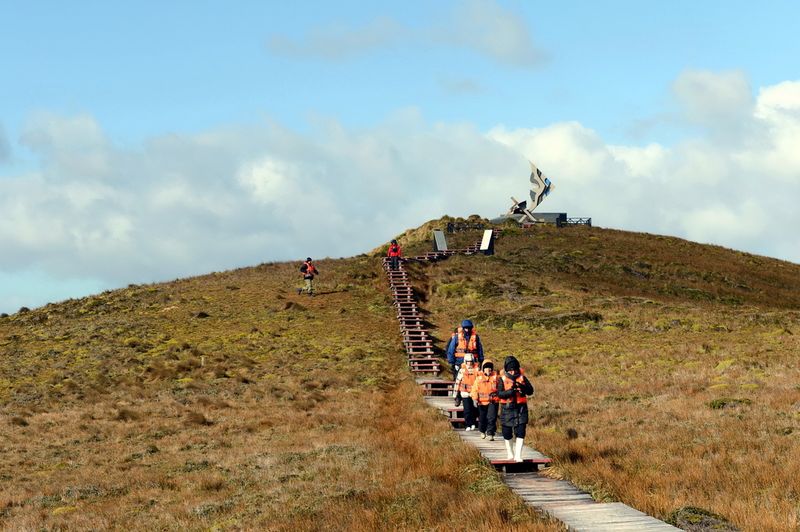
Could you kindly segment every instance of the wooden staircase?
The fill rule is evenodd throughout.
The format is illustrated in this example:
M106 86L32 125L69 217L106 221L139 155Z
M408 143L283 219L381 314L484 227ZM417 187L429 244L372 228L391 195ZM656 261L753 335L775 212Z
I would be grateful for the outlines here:
M475 447L488 462L501 472L507 485L528 504L538 511L562 522L569 531L679 531L675 527L621 503L598 503L588 494L567 481L552 479L538 474L538 468L549 466L552 460L531 447L523 446L522 462L509 460L500 433L494 441L481 438L478 431L464 431L463 408L455 407L452 397L454 381L438 377L442 370L441 362L435 355L432 339L403 264L410 261L423 262L436 262L457 254L473 255L479 252L480 242L460 250L430 252L423 255L402 259L397 269L391 270L388 258L383 263L392 293L410 370L416 375L425 401L442 412L463 441Z

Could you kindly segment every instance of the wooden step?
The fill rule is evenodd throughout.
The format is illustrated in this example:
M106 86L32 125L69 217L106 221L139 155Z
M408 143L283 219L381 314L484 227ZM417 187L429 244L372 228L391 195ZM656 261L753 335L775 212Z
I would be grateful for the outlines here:
M434 357L421 357L416 356L412 357L409 357L408 360L409 365L418 365L422 366L424 365L441 366L441 365L438 359Z
M424 395L433 396L446 396L451 395L454 385L453 381L435 380L421 380L419 383L423 390Z
M418 353L423 354L421 353L429 354L427 353L433 354L432 348L427 346L421 345L407 345L406 348L408 353Z

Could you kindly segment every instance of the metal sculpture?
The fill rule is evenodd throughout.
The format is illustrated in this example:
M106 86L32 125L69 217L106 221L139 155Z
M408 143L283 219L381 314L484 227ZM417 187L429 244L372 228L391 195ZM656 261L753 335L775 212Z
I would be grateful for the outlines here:
M527 200L521 202L512 196L511 198L513 203L507 214L491 221L493 223L500 223L508 219L512 219L520 223L535 223L544 221L535 217L532 211L541 204L545 197L549 195L555 188L551 182L533 163L529 161L531 168L530 180L531 184L530 196L531 206L529 209Z

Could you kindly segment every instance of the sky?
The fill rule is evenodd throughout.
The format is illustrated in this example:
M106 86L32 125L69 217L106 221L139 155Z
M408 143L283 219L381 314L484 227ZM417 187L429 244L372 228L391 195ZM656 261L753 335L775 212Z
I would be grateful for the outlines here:
M591 217L598 226L679 236L800 263L800 75L799 4L795 2L691 1L554 2L481 0L395 3L222 1L133 2L0 1L0 313L139 283L155 282L271 261L349 256L373 249L406 229L443 215L493 217L508 210L511 196L526 197L530 159L557 185L539 210Z

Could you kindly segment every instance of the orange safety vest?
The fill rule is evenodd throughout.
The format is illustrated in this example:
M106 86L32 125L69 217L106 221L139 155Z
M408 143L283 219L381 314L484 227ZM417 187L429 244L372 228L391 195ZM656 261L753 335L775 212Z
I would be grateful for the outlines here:
M504 372L501 376L503 384L504 390L509 390L513 387L513 383L516 382L520 384L524 383L523 375L522 373L512 380ZM517 392L516 392L512 398L502 398L498 401L502 404L516 403L517 404L526 404L527 400L526 396Z
M473 364L466 364L463 366L464 370L459 386L459 392L470 393L473 385L479 372L477 365Z
M315 266L310 262L304 262L304 265L307 267L306 272L301 272L301 276L302 275L305 277L307 275L313 275L317 273Z
M457 340L456 353L462 354L467 352L472 353L477 353L477 332L474 327L472 333L467 341L464 336L463 328L459 326L457 334Z
M477 394L477 403L480 405L487 405L494 402L495 404L498 400L497 397L491 397L491 394L497 392L497 380L498 376L496 372L494 372L487 377L482 371L477 377L474 383L474 390Z

